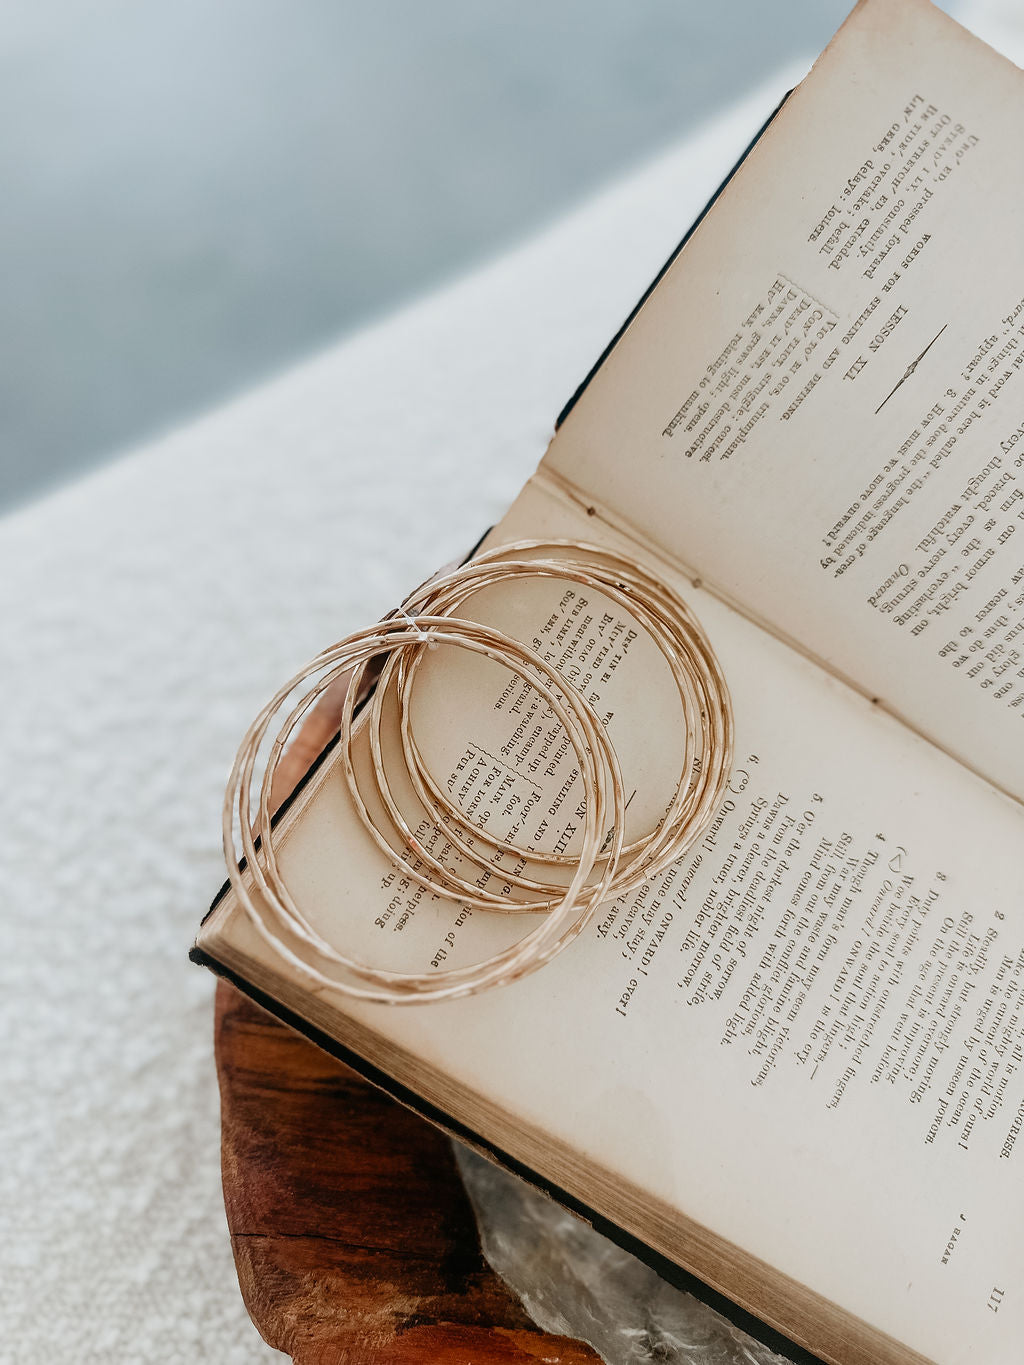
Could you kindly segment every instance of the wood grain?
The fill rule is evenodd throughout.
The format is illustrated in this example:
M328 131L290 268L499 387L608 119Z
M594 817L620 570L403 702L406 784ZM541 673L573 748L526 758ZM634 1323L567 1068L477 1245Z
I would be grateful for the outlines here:
M541 1332L483 1259L472 1211L458 1175L447 1138L271 1016L226 983L219 982L216 1006L216 1057L221 1090L223 1188L236 1269L246 1308L266 1341L302 1365L448 1365L580 1365L600 1359L588 1346Z
M302 1365L585 1365L600 1359L587 1345L541 1332L482 1257L475 1221L446 1137L221 981L216 994L215 1049L221 1096L223 1190L236 1268L245 1306L266 1341ZM282 758L272 793L274 807L282 802L336 729L348 682L344 677L330 687Z

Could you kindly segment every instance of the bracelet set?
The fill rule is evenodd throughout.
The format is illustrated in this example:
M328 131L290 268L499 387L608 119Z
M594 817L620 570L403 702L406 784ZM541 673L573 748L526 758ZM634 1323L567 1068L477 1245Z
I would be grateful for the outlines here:
M733 725L729 695L719 664L700 626L679 596L635 562L618 553L585 542L528 540L501 546L418 588L391 617L329 646L284 684L259 714L242 741L228 781L223 812L224 850L230 884L259 935L309 982L366 1001L401 1004L453 999L516 980L547 962L577 936L602 902L631 893L683 854L704 830L724 796L732 759ZM412 882L451 903L499 913L535 913L541 922L512 945L479 962L417 974L383 969L348 954L313 928L284 882L273 847L271 796L275 773L290 738L333 681L351 673L339 728L340 766L356 813L381 853ZM532 688L570 741L584 794L579 852L544 852L500 838L467 816L427 767L413 732L411 703L418 673L428 652L450 645L491 659ZM621 609L649 634L666 662L678 692L685 737L678 755L678 781L664 814L650 834L625 843L626 795L616 751L591 701L553 664L511 634L461 615L483 589L526 579L557 579L590 589ZM381 736L386 702L397 710L402 765L422 814L414 819L399 807L385 761ZM363 790L353 759L352 740L357 724L367 727L373 791ZM416 833L424 821L443 830L447 863ZM356 704L372 669L380 668L371 698L357 719Z

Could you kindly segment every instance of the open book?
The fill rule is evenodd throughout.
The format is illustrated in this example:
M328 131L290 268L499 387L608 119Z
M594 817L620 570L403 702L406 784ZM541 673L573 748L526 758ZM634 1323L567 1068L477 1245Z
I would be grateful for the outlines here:
M488 542L565 537L621 548L676 587L704 625L732 688L738 741L729 794L696 847L634 895L603 906L576 944L528 979L465 1001L400 1009L358 1004L307 983L262 943L228 894L205 920L195 954L437 1120L828 1362L1018 1365L1024 1356L1024 214L1024 75L923 0L863 0L813 70L788 99L564 414L544 461ZM326 938L385 967L437 970L489 954L537 922L435 903L370 843L329 751L277 826L280 865L306 915ZM417 682L413 717L427 766L468 812L482 802L539 848L572 847L577 789L564 737L543 725L535 697L497 664L442 647L430 653ZM526 639L587 680L623 764L631 839L654 828L677 779L680 722L671 677L655 646L618 606L571 585L532 580L479 594L472 613Z

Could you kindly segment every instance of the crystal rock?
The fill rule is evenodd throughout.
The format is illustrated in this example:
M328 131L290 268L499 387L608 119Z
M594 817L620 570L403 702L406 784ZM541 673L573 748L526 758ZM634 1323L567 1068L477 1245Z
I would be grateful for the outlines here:
M544 1330L586 1342L610 1365L790 1365L786 1359L750 1337L698 1299L666 1282L637 1258L617 1246L543 1194L456 1142L455 1157L476 1215L484 1255L493 1269L515 1292L534 1321Z

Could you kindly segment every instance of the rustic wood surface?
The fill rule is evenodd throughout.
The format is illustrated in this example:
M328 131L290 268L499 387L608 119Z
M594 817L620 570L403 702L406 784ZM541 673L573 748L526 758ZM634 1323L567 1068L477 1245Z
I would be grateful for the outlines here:
M223 982L219 982L216 1009L216 1052L222 1103L222 1166L225 1203L236 1268L245 1305L264 1339L302 1365L388 1365L580 1365L600 1359L588 1346L541 1332L482 1257L474 1217L445 1137Z
M223 1185L228 1225L240 1287L249 1313L265 1340L301 1365L580 1365L600 1361L587 1345L540 1331L482 1257L474 1218L446 1137L221 981L217 984L215 1046L221 1096ZM275 805L283 799L336 728L345 687L331 688L285 757L274 790Z

